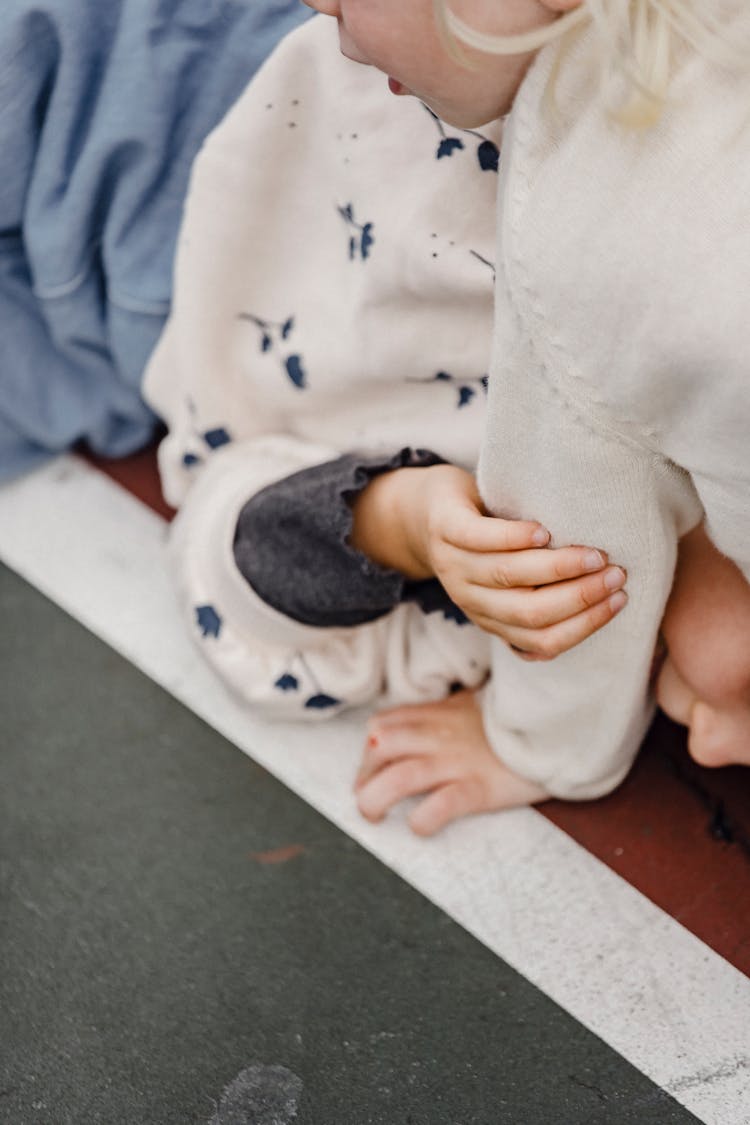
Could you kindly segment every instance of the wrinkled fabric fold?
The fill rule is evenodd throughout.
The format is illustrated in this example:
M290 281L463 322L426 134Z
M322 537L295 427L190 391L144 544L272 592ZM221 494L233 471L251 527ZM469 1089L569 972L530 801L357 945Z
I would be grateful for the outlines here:
M153 433L154 417L140 396L141 375L170 308L173 253L190 167L205 136L214 127L281 36L308 14L296 0L157 0L92 2L88 0L6 0L0 11L0 323L4 343L0 363L0 479L11 477L83 439L98 453L119 457L143 445Z

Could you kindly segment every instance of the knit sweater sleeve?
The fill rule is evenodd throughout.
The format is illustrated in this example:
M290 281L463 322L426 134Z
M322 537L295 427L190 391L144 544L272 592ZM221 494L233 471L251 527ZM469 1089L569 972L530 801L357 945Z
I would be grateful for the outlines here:
M658 632L673 577L679 535L700 519L700 507L687 475L650 453L595 428L569 406L561 416L559 396L541 377L533 381L521 377L496 409L491 394L489 431L480 465L479 481L485 503L496 515L539 518L552 531L554 546L579 543L601 548L627 571L628 605L604 628L558 658L540 663L524 663L500 641L493 644L492 677L483 695L483 715L487 737L500 758L515 772L542 785L553 796L572 800L596 798L614 789L628 773L654 712L648 683ZM554 432L557 451L550 456L549 441ZM533 415L535 424L531 431L526 420Z
M560 61L552 46L540 54L519 94L505 138L501 178L496 327L487 431L478 474L487 509L502 517L539 519L551 530L554 547L577 543L603 549L627 571L628 604L606 627L554 661L526 664L498 642L494 648L492 681L483 695L486 732L498 755L513 769L563 798L590 798L605 793L625 778L653 712L649 683L654 646L673 578L679 538L703 519L715 543L750 577L750 387L746 278L750 247L746 88L685 49L661 123L648 132L616 128L591 97L587 84L597 48L593 28ZM556 115L545 110L545 91L557 62Z

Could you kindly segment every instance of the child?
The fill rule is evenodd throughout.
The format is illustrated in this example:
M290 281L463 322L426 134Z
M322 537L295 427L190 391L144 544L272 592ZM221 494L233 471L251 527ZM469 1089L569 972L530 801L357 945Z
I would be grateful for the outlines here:
M643 135L628 137L607 122L588 86L595 81L585 48L595 57L599 42L588 28L563 64L558 81L557 119L545 101L546 79L558 55L552 47L540 60L521 91L534 90L537 102L514 114L510 157L503 170L501 247L495 365L490 382L490 429L480 473L484 502L497 515L547 514L557 542L584 542L602 534L637 576L638 604L606 631L552 665L521 663L503 646L493 645L493 680L482 696L482 719L471 696L385 714L375 722L360 781L360 807L375 819L405 795L428 793L410 819L415 830L429 832L463 812L529 802L548 794L591 797L616 785L629 767L651 711L646 703L646 683L656 629L669 586L677 536L699 522L702 513L693 483L645 420L642 396L619 410L617 376L627 391L636 346L622 348L631 366L595 352L581 363L569 342L589 341L602 278L584 275L585 300L576 292L570 251L586 245L585 230L565 243L575 225L550 223L556 207L579 198L573 189L550 200L536 186L555 185L555 177L518 168L520 137L562 126L570 104L595 106L592 152L599 160L610 130L624 149L644 147ZM475 599L493 586L483 568L485 542L470 541L471 550L457 553L450 542L465 535L454 510L441 524L434 496L446 496L449 467L435 465L380 474L355 500L352 544L376 562L418 580L437 574L455 599L475 597L465 606L487 628L502 618L498 632L518 648L535 651L534 636L508 634L507 604ZM319 5L342 19L342 45L348 54L397 73L390 88L403 93L406 79L440 116L462 128L472 128L508 109L530 60L528 55L500 59L486 53L472 58L473 70L463 70L445 54L428 2L402 10L392 1ZM620 306L620 291L606 295L602 313L622 312L623 332L649 325L640 303ZM530 146L537 159L557 159L570 177L586 164L565 165L571 150L548 139L539 149ZM603 174L606 192L596 219L617 245L622 232L609 230L605 220L618 212L619 199ZM530 1L515 10L532 26L554 20L554 6ZM517 244L543 230L555 253L548 255L539 240L519 256ZM526 273L532 263L546 285L547 310ZM530 200L543 210L519 228L518 213ZM538 632L543 656L569 646L551 644L543 626ZM639 182L614 163L617 189ZM571 82L577 58L585 96ZM605 343L618 339L618 324L605 326ZM633 283L615 256L615 278ZM570 606L554 620L570 630ZM468 481L451 481L470 503ZM652 551L653 572L643 567L644 551ZM604 370L603 387L615 405L594 384ZM523 623L545 621L536 609ZM596 265L611 246L596 247ZM498 31L525 31L517 22ZM591 271L592 257L582 254L582 261ZM626 286L623 292L629 299L638 289Z
M466 590L439 574L471 618L521 648L530 646L540 625L560 650L611 619L621 603L611 599L626 577L599 553L579 547L545 550L549 535L535 522L508 523L482 514L473 477L483 425L492 313L499 123L477 131L450 129L416 100L405 106L390 98L379 75L341 58L335 24L319 18L287 39L207 143L194 169L177 259L173 314L147 371L145 391L171 429L159 452L165 496L180 509L170 538L183 602L201 648L223 677L255 707L280 717L323 718L382 695L392 703L438 700L456 684L476 688L486 679L490 638L472 626L431 575L378 566L346 542L353 521L349 504L371 480L387 479L402 465L429 488L429 506L441 517L446 559L480 563Z
M741 2L675 3L540 0L478 5L463 22L439 3L449 30L483 50L464 49L465 69L446 50L429 0L403 8L396 0L323 2L312 5L339 18L343 50L390 73L394 92L414 91L448 121L474 128L515 101L502 160L495 349L490 375L489 420L478 473L483 502L494 515L541 517L559 543L599 539L629 571L630 609L601 633L552 664L520 664L503 645L493 645L492 679L482 698L482 725L470 696L375 719L360 781L360 806L375 819L408 794L428 793L411 822L429 832L459 813L517 803L518 793L485 753L490 745L505 765L548 793L589 798L614 786L625 772L650 716L646 701L653 647L672 579L678 539L705 519L716 552L700 529L691 535L665 628L674 650L661 678L660 698L679 718L692 721L691 750L708 761L709 724L732 760L749 760L750 656L747 635L750 565L750 406L745 268L748 260L750 161L740 138L748 116L748 17ZM396 543L404 536L389 517L397 491L408 528L418 527L419 497L409 500L409 477L402 472L376 482L383 508L363 494L370 538L382 544L381 514ZM545 39L568 32L566 49L550 45L519 85L534 51ZM718 576L727 581L724 605L706 598ZM471 20L492 34L473 34Z

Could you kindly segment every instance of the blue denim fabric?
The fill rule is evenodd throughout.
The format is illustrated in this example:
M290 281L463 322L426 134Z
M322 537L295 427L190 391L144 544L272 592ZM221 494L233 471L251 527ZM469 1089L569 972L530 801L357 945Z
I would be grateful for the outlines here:
M0 9L0 479L10 477L83 438L99 453L119 457L143 445L153 432L154 419L138 393L143 369L169 309L173 252L191 163L204 137L218 122L278 40L310 13L296 0L4 0Z

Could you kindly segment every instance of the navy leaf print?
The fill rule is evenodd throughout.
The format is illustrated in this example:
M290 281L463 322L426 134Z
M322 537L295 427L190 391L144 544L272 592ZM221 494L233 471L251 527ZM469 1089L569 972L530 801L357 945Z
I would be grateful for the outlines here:
M468 252L475 258L492 271L494 280L496 273L494 264L473 249Z
M212 605L197 606L195 610L197 623L204 637L211 637L218 638L222 625L222 619Z
M306 709L312 709L321 710L331 708L339 705L341 701L324 693L319 693L308 698L304 705Z
M224 427L220 427L207 431L203 434L203 438L207 445L213 450L231 442L231 437Z
M446 620L453 620L458 626L463 626L469 623L469 619L458 606L451 604L443 610L443 615Z
M356 260L358 255L362 260L366 260L370 254L370 250L375 241L373 233L373 222L368 222L361 224L356 219L352 203L345 206L337 206L337 211L344 220L349 228L348 249L349 260Z
M464 144L459 138L445 137L440 143L437 152L437 159L451 156L455 150L460 150L464 149Z
M274 687L285 692L298 690L299 686L299 682L297 678L290 673L285 673L274 683Z
M477 150L477 154L480 166L483 171L498 171L500 154L498 147L490 140L484 140L479 146Z
M428 113L432 119L439 133L441 140L437 150L437 160L452 156L453 152L457 150L463 150L465 146L459 138L453 137L448 137L442 122L438 116L426 105L422 103L423 107Z
M245 312L238 314L238 319L254 324L260 332L260 347L262 353L271 353L279 360L288 376L296 386L301 388L306 385L306 376L303 369L301 356L296 354L284 359L279 353L279 343L288 339L291 335L295 327L295 319L293 315L280 322L272 322L262 319L251 313Z
M369 256L370 249L374 242L374 238L372 234L373 223L367 222L362 229L361 240L361 254L363 259L367 259Z
M183 456L182 461L183 465L188 468L192 467L201 462L201 457L191 452L186 452Z
M301 389L306 386L306 376L302 364L300 355L290 355L285 362L285 367L288 375L295 386Z
M479 385L481 385L486 394L488 380L487 376L461 379L441 369L435 375L425 378L406 378L406 382L416 382L420 383L435 382L449 383L454 385L458 392L458 399L457 404L458 408L467 406L475 396Z
M488 388L489 378L487 374L486 376L481 377L480 382L486 394Z
M477 156L481 170L498 172L500 154L499 149L495 143L486 137L472 129L462 129L464 133L478 138L480 142L477 151ZM442 139L439 145L437 153L437 159L452 156L453 151L465 149L463 142L457 138L447 136L443 123L431 109L422 103L424 107L431 116Z

